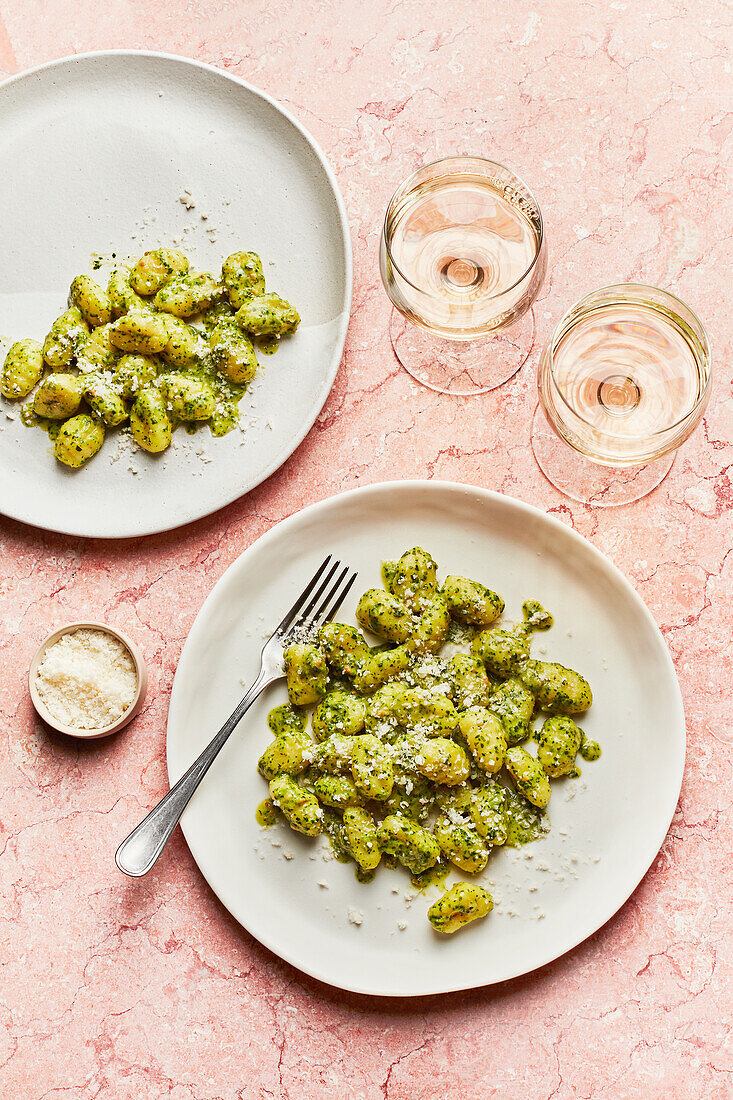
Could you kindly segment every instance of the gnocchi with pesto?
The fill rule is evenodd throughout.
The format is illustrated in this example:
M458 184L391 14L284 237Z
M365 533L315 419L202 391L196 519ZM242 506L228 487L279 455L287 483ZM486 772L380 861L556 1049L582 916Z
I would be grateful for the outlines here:
M224 436L240 423L238 405L259 368L256 348L268 355L297 330L301 318L294 305L266 289L261 259L255 253L238 251L225 258L220 276L193 270L186 255L175 249L162 247L151 250L129 265L115 262L106 281L81 273L71 282L67 309L54 321L41 343L29 338L16 341L9 348L0 369L0 393L8 401L24 401L20 418L24 425L44 428L53 442L56 460L77 470L100 451L105 439L126 436L151 455L167 450L179 425L191 434L206 422L213 436ZM93 263L97 273L103 265L100 258Z
M480 876L498 849L526 844L548 833L552 781L579 776L578 758L597 760L602 750L577 723L594 701L589 683L577 670L531 656L533 635L552 628L552 615L535 600L525 600L519 622L498 622L505 612L504 599L481 581L450 573L439 584L437 562L420 546L381 566L382 587L369 587L357 602L355 616L359 626L334 621L284 650L284 670L289 700L271 710L267 721L273 739L264 748L257 769L270 788L255 817L264 828L281 822L305 836L325 835L336 859L353 864L358 881L369 882L381 868L406 870L417 889L441 885L452 870ZM447 889L428 911L428 922L443 936L487 915L494 908L491 894L479 883L461 881ZM235 285L245 304L256 297L260 272L247 252L229 259L224 283Z

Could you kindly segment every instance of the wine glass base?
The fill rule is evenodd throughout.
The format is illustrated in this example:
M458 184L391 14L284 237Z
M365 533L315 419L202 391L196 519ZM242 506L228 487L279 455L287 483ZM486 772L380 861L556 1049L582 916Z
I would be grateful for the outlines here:
M407 372L419 383L434 391L455 396L471 396L489 392L509 380L525 363L533 347L535 331L534 315L531 309L509 327L475 341L460 341L445 339L411 323L398 310L393 309L390 324L390 337L396 357Z
M659 485L667 475L674 462L674 452L649 463L633 467L612 467L599 465L586 459L556 434L548 422L539 404L533 418L531 439L534 456L543 474L552 485L570 499L597 507L612 507L631 503L644 497Z

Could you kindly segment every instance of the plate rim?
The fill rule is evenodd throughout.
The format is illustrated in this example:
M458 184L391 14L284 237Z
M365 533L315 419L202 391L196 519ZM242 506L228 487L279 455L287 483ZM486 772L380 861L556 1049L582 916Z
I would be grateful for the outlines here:
M0 92L11 85L70 63L94 62L113 57L131 57L176 63L205 71L230 82L261 99L278 112L298 131L313 151L323 171L335 201L341 233L342 254L344 266L344 285L333 354L323 375L322 385L314 402L314 411L301 432L290 437L284 451L278 454L257 478L214 507L173 522L164 521L141 530L110 534L96 534L75 525L57 521L52 527L28 518L21 507L8 512L2 504L0 515L38 530L70 536L102 540L143 538L175 530L208 517L247 495L266 481L285 464L307 437L326 403L337 377L343 358L353 299L353 247L349 222L345 204L337 178L319 143L290 110L268 93L236 75L209 63L181 55L161 51L120 48L86 51L47 61L0 80Z
M177 691L178 670L192 638L200 628L204 609L217 587L253 550L296 525L302 514L335 507L345 498L373 495L387 490L395 493L436 488L453 493L474 494L484 502L506 506L549 522L551 527L587 547L625 588L655 636L675 686L674 701L677 712L675 765L677 773L671 788L675 792L658 819L661 823L647 846L641 873L621 900L612 902L611 911L599 921L592 920L589 927L582 926L582 935L571 934L557 949L553 948L542 961L522 970L510 969L487 981L461 982L436 988L428 982L424 987L407 992L393 989L378 989L363 983L337 983L312 966L303 964L292 951L284 951L272 943L268 935L255 935L234 913L223 896L214 887L200 865L185 826L185 813L181 823L183 835L197 869L214 895L242 929L274 955L303 973L330 987L368 996L408 998L447 994L491 987L532 974L575 950L595 934L623 908L649 872L663 845L674 817L682 788L686 758L686 725L682 692L669 648L653 615L629 580L613 561L581 534L541 508L506 494L464 483L434 479L409 479L380 482L347 490L310 504L279 521L256 539L234 559L210 590L192 623L180 654L172 686L166 723L165 753L169 784L175 782L180 775L171 768L171 716Z

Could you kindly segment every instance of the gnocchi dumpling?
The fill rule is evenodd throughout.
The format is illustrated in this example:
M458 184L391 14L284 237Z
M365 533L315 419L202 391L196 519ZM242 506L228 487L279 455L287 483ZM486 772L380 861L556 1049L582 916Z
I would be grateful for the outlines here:
M386 589L394 596L400 600L414 613L422 612L437 591L437 565L433 558L422 547L414 547L404 553L396 563L384 562L382 569L383 577Z
M55 439L54 452L56 459L66 466L76 469L82 466L98 453L104 441L104 429L101 422L84 413L68 419L62 424Z
M95 327L109 323L111 319L111 305L109 297L105 290L89 276L83 274L76 277L71 284L69 296L70 304L78 309L87 324L91 327Z
M435 901L428 911L428 919L435 930L442 934L452 934L472 921L485 917L493 908L492 896L482 887L476 883L460 882L454 885L440 898Z
M280 774L270 781L270 796L274 805L280 809L294 830L308 836L316 836L323 830L324 814L316 796L310 793L291 776L284 774Z
M318 741L322 741L332 736L349 736L357 734L364 728L366 715L366 705L363 699L347 691L335 690L326 695L317 706L312 717L312 729Z
M432 834L414 821L396 814L391 814L384 819L377 830L378 841L381 851L394 857L414 874L422 874L436 863L440 857L440 846Z
M489 680L483 662L476 657L468 654L459 653L453 655L448 662L447 671L451 695L454 703L458 710L464 710L473 706L488 706L491 690Z
M255 375L258 363L251 340L232 322L222 322L212 332L209 340L212 362L218 371L230 382L240 385L248 383Z
M162 359L169 365L179 369L195 368L203 357L205 346L203 338L197 329L171 314L162 314L161 318L165 323L169 337L168 342L161 352Z
M584 736L583 732L569 716L561 715L547 718L537 736L537 758L547 775L554 778L571 773L575 767L576 757L581 748Z
M226 288L229 300L233 308L237 311L247 301L252 298L262 296L265 292L265 279L260 258L255 252L240 251L232 254L226 258L222 266L222 280Z
M413 617L407 607L395 597L381 589L370 589L361 596L356 609L356 618L362 628L385 640L398 643L405 642L415 626Z
M283 733L275 738L267 747L258 761L258 772L269 781L280 775L286 775L295 776L305 771L308 766L309 761L307 753L308 741L302 736L292 733Z
M461 622L469 625L486 626L495 621L504 610L504 600L497 594L478 582L458 575L448 575L445 580L441 590L452 616Z
M103 374L92 374L84 376L82 392L87 403L98 416L109 426L117 426L128 420L128 409L108 378Z
M544 810L550 801L551 790L548 778L539 761L532 756L527 750L520 746L515 746L508 748L505 757L506 766L515 783L517 791L538 808Z
M89 334L82 337L77 344L75 354L75 365L81 372L86 373L100 370L113 369L120 353L111 340L111 324L103 324L91 330Z
M433 782L449 786L454 786L464 782L469 777L471 769L469 758L464 750L453 740L443 737L435 737L426 739L417 745L414 752L414 769Z
M161 375L159 379L160 388L166 400L169 412L175 420L188 422L208 420L214 411L215 401L215 394L211 385L206 381L197 377L175 372Z
M46 363L54 370L61 370L72 362L78 345L82 338L88 336L90 329L77 307L72 306L63 313L52 325L43 345L43 357Z
M483 631L474 638L471 647L475 656L482 661L487 671L495 677L506 679L516 675L524 662L529 656L529 645L526 637L504 629L497 628Z
M163 318L152 313L129 312L117 319L111 326L110 339L114 346L124 352L146 355L154 355L164 351L170 339L167 326Z
M512 678L499 685L490 697L488 708L502 721L508 745L515 745L528 740L530 733L530 723L535 709L535 698L521 680Z
M148 386L139 393L130 411L130 426L132 434L139 446L150 453L160 453L170 445L172 436L172 426L163 396L159 390L153 386Z
M37 389L34 396L33 409L36 415L53 420L63 420L73 416L79 409L83 395L81 381L79 376L63 372L55 372L44 379Z
M454 822L449 815L444 813L436 819L433 829L436 838L443 854L454 865L469 873L475 874L485 869L489 856L489 849L477 832L469 824Z
M155 306L159 311L171 314L179 318L187 318L200 314L218 300L222 292L220 285L209 274L201 273L194 275L187 275L171 278L155 295Z
M152 382L158 375L161 365L159 360L153 356L129 354L123 354L116 362L113 374L113 383L120 396L125 400L134 400L138 393Z
M313 644L297 643L286 648L284 655L286 677L289 697L293 706L306 706L317 702L326 694L328 679L328 668L324 654Z
M187 257L179 251L165 248L158 248L145 253L130 271L129 282L133 291L139 295L146 297L154 295L174 277L186 275L189 270L189 263Z
M352 806L345 809L343 815L343 825L346 844L355 861L363 871L372 871L379 865L381 858L377 828L374 819L370 813L362 807Z
M45 367L43 349L37 341L30 339L25 339L12 344L5 358L0 376L0 392L5 398L18 399L26 397L35 387L42 375Z
M149 308L148 303L139 295L133 289L130 282L131 273L117 269L110 276L107 288L107 292L112 318L116 319L128 311L144 311Z
M526 660L522 666L519 674L523 684L532 692L540 706L548 712L572 715L583 712L591 706L593 698L589 682L577 672L558 663L532 660Z
M481 770L490 774L498 772L502 767L507 747L506 733L500 718L487 708L476 706L462 712L459 719L460 730L472 756Z
M246 299L237 311L236 316L237 323L244 331L257 335L269 335L280 336L294 333L300 322L300 315L293 305L273 292Z

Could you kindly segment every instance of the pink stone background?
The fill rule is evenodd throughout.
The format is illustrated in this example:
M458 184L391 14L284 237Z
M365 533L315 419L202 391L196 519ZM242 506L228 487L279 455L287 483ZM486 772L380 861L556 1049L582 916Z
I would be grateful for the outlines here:
M733 1096L731 1048L731 678L733 626L731 328L731 9L721 0L587 0L432 0L293 0L288 4L256 0L108 0L104 2L1 0L0 69L10 73L72 52L111 47L157 49L199 58L242 76L280 99L310 128L335 167L348 208L355 250L355 296L346 354L331 397L311 434L285 467L250 496L206 520L168 535L116 544L61 538L2 521L0 736L0 1096L28 1100L100 1097L116 1100L426 1100L500 1098L719 1100ZM154 873L137 885L121 880L110 860L118 840L165 791L164 728L170 686L183 641L202 600L229 563L269 526L312 501L358 485L412 475L458 480L498 489L548 510L585 535L625 572L652 610L674 656L688 715L689 758L680 805L658 860L626 907L589 942L537 974L483 991L399 1004L342 994L303 977L249 939L208 892L179 835ZM452 152L477 152L516 166L541 200L550 244L550 272L537 312L540 342L564 308L589 289L614 281L641 280L672 288L695 308L708 326L718 378L708 414L660 490L639 505L603 513L568 504L540 475L527 448L536 358L505 388L468 404L414 389L392 358L385 331L389 311L375 261L381 217L392 188L422 161ZM141 642L152 678L146 710L124 736L88 746L53 739L34 723L24 681L31 653L52 625L87 615L117 623Z

